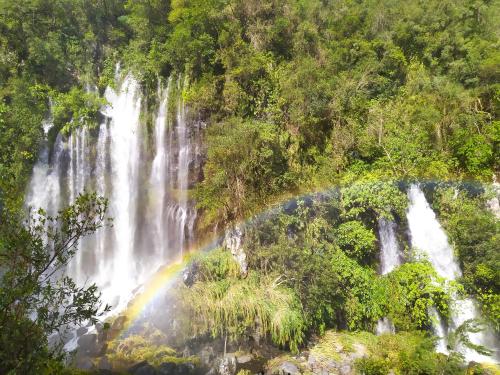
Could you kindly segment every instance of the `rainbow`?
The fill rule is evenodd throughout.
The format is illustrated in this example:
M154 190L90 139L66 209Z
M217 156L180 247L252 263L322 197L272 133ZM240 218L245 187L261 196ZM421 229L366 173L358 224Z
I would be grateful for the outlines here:
M158 294L176 280L184 269L188 266L196 255L202 253L215 249L220 240L213 240L200 242L185 251L183 256L169 264L164 266L159 270L146 282L141 290L130 302L125 310L118 313L121 316L125 316L126 320L122 328L117 334L116 338L119 338L126 334L130 328L134 326L135 323L149 304L153 301Z

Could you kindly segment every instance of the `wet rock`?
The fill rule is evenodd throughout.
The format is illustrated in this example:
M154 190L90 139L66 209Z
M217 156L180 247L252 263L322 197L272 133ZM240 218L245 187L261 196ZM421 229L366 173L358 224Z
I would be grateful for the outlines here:
M175 375L187 374L186 375L192 374L195 372L195 368L194 364L186 362L184 363L179 363L177 366L177 373L176 371Z
M158 375L189 375L195 373L195 368L194 364L188 362L186 363L179 363L167 362L161 364L158 368Z
M110 370L112 369L112 365L111 364L107 358L108 357L102 357L99 361L97 367L101 370Z
M84 334L88 332L88 328L86 327L79 327L76 331L76 333L78 337L83 335Z
M183 277L183 281L186 286L191 287L197 280L198 273L199 269L199 265L198 262L192 262L189 266L185 268L182 275Z
M106 347L106 343L103 341L98 341L98 336L94 332L90 334L85 334L79 337L77 343L78 348L77 349L79 355L83 356L87 356L96 357L104 354Z
M158 373L155 368L146 361L142 361L129 368L126 372L133 375L158 375Z
M83 370L92 370L95 368L94 364L90 358L84 357L82 358L77 358L76 363L76 367Z
M95 334L85 334L81 336L80 336L77 341L78 349L79 352L85 354L89 355L95 351L95 348L97 344L97 335Z
M174 363L169 362L167 363L163 363L159 366L158 371L160 375L171 375L176 374L177 369L177 365Z
M98 321L95 325L95 328L98 333L100 333L104 330L104 326L103 323L99 322Z

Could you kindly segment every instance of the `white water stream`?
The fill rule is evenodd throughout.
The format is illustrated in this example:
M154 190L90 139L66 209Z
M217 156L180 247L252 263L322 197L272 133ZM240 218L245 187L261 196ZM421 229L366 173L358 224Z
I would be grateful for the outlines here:
M118 81L118 89L106 88L105 96L109 104L101 110L105 120L94 128L78 128L68 136L58 135L53 146L45 145L34 168L26 199L26 205L35 208L44 208L51 216L74 201L77 196L85 191L95 191L109 199L108 216L113 219L112 226L102 229L81 241L67 271L80 285L96 283L102 293L103 302L112 305L114 313L124 309L139 286L160 267L181 256L184 248L192 243L196 215L196 211L187 191L199 173L200 161L198 123L187 119L187 110L179 94L173 113L169 116L168 112L171 88L171 80L164 86L159 84L157 109L153 119L154 128L149 135L141 114L141 87L133 77L129 75ZM49 121L44 127L46 135L51 125ZM177 91L183 90L179 80Z
M408 223L411 236L411 243L412 247L423 253L435 268L439 276L451 281L461 276L461 271L445 232L438 221L434 212L429 205L421 189L416 185L412 185L408 192L410 204L407 214ZM446 335L450 330L454 330L467 320L480 318L474 301L470 298L459 298L455 296L449 327L444 323L435 310L431 310L431 315L435 316L435 332L440 338L437 349L446 353L447 349ZM495 350L495 340L485 331L477 333L470 333L469 336L472 342ZM496 354L491 357L483 356L468 348L462 347L460 349L468 361L490 362L495 360Z

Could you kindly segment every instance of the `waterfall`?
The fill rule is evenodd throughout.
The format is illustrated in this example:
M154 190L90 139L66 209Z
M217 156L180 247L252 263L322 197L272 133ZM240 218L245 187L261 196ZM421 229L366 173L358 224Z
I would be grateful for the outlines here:
M434 212L429 205L421 189L417 185L412 185L408 192L410 204L407 214L412 246L425 254L435 269L438 275L448 280L454 280L461 276L461 271L445 232L438 221ZM446 333L450 330L455 329L467 320L480 318L473 300L469 298L460 298L454 294L454 304L451 315L450 327L446 327L435 310L430 311L431 316L435 316L435 333L441 337L437 349L446 353ZM495 347L494 338L490 338L487 332L469 333L470 341L490 348ZM460 348L467 360L481 362L493 361L491 357L483 356L468 348Z
M101 111L105 120L95 126L74 129L69 135L59 134L51 148L45 141L33 170L26 198L26 205L35 208L41 207L52 215L75 200L77 196L85 191L95 191L109 200L108 216L112 218L112 226L104 228L80 241L77 252L66 270L80 285L96 283L102 293L103 302L112 305L114 313L124 309L138 287L160 267L182 256L183 248L193 242L196 211L193 202L188 193L191 183L197 180L201 163L199 123L191 118L180 94L176 98L176 105L170 107L171 79L165 87L160 85L157 98L158 106L153 123L154 127L149 134L142 117L141 85L130 74L117 84L117 89L107 88L105 94L108 104ZM46 135L51 125L48 121L44 126ZM184 89L179 80L178 91ZM175 112L169 117L169 107Z
M381 245L380 266L380 273L384 275L390 272L395 268L401 264L401 256L395 230L396 224L393 222L383 218L378 219L379 232L379 236Z
M158 97L160 101L155 122L154 136L155 144L155 156L152 165L150 180L152 191L153 200L152 205L154 225L153 225L156 247L155 251L160 256L164 256L165 245L166 241L164 227L165 223L164 212L164 203L167 185L167 157L165 141L168 117L167 116L171 79L169 79L166 88L162 88L160 82L158 85Z
M380 218L378 221L380 248L380 274L385 275L401 264L401 256L396 234L396 224L392 221L388 220L384 218ZM378 335L386 333L395 333L395 327L389 318L385 317L377 321L376 332Z
M37 161L34 166L32 175L28 189L26 200L26 204L34 209L43 208L49 216L55 216L61 207L60 196L60 170L61 160L64 151L62 141L62 137L58 135L51 150L47 142L44 142ZM51 121L43 122L44 133L46 137L53 125Z

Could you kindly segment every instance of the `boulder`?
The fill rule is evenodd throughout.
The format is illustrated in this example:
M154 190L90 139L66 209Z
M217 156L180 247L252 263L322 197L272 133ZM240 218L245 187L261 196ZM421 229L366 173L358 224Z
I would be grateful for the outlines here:
M108 357L103 357L98 361L97 367L101 370L111 370L112 368L112 366L110 362L107 358Z
M300 375L301 373L299 369L295 364L291 362L285 361L280 365L278 369L278 373L281 375Z
M238 364L242 364L250 362L253 358L254 357L250 354L248 353L240 355L236 359Z
M77 358L76 361L76 367L83 370L91 370L95 369L94 363L89 358L85 357L81 358Z
M96 347L97 343L97 335L95 334L84 334L79 337L77 341L78 349L79 352L82 353L90 355L90 354L95 352Z
M133 375L158 375L158 373L156 369L146 361L142 361L129 368L126 372Z
M194 364L190 363L181 363L167 362L161 364L158 368L158 375L187 375L195 373L195 368Z

